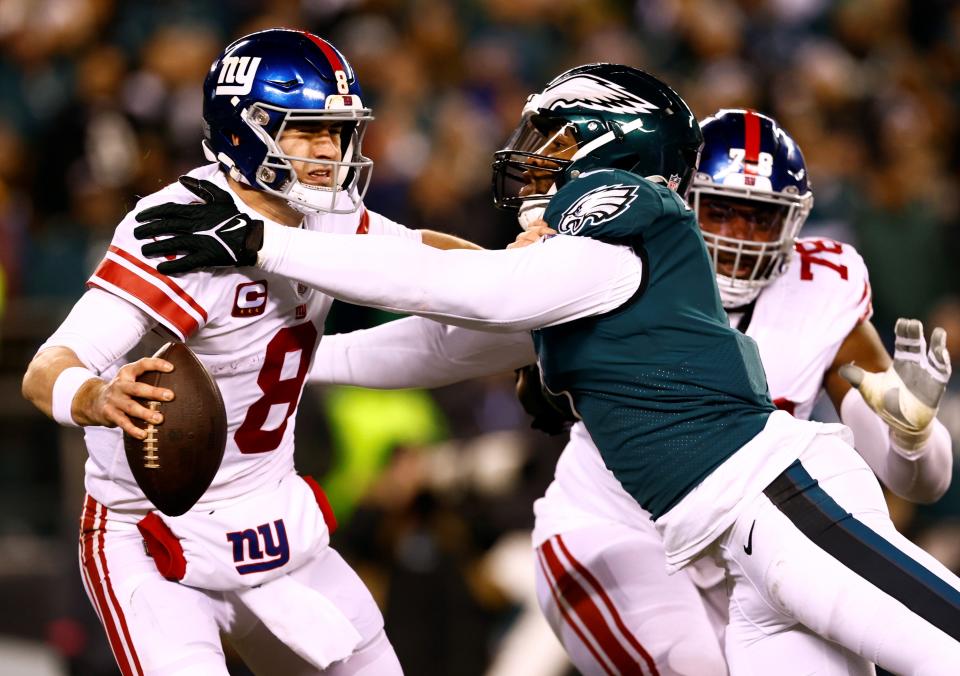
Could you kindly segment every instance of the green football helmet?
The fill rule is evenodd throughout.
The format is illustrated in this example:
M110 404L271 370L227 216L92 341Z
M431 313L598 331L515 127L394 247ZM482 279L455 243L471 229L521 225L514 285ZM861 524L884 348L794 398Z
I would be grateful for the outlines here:
M540 92L530 96L523 110L521 121L504 148L496 153L493 168L494 203L500 208L521 210L521 223L525 228L523 213L528 207L542 208L557 189L586 171L609 168L623 169L667 186L684 198L696 169L703 139L697 119L682 98L666 84L644 71L625 65L598 63L577 67L558 76Z

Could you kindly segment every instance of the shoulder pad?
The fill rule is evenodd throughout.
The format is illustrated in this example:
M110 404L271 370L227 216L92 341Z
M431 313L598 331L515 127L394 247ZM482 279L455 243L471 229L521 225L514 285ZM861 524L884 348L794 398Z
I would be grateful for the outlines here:
M546 222L560 234L586 236L602 239L616 239L638 234L664 212L662 201L655 185L634 174L618 170L605 169L588 172L569 182L552 198L545 214Z
M872 316L872 295L867 268L862 258L852 245L826 238L799 238L795 245L795 252L783 281L788 284L801 286L804 296L814 298L825 307L831 307L839 316L852 317L857 323Z

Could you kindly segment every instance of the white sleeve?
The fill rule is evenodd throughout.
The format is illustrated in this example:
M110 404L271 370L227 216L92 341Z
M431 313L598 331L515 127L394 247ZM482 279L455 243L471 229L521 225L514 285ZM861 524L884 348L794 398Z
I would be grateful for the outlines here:
M422 233L418 230L412 229L391 220L374 211L367 210L366 213L368 233L372 235L383 235L403 238L417 242L422 242Z
M840 404L840 419L853 431L856 449L885 486L901 497L916 503L932 503L939 499L946 491L950 484L952 471L952 445L949 433L939 420L934 420L932 433L924 446L915 457L907 458L892 447L889 428L866 403L857 389L851 388Z
M373 388L390 389L417 387L440 387L464 380L516 369L534 362L536 358L529 333L498 333L480 332L442 324L418 317L408 317L369 329L322 337L308 375L308 382L351 385Z
M514 332L540 328L611 311L632 297L640 286L643 272L640 259L629 247L605 243L585 237L555 236L523 248L491 251L463 250L441 250L393 237L357 237L309 232L267 223L257 265L264 270L297 280L342 300L396 312L408 312L447 323L485 331Z
M99 374L131 350L158 322L133 305L110 293L96 288L91 288L78 300L65 320L40 348L38 352L51 347L60 346L70 348L86 367Z

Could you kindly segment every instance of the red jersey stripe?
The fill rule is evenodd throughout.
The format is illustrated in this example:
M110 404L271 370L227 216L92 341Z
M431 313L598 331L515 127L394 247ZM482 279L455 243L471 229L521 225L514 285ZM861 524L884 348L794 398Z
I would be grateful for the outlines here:
M142 302L186 339L200 328L197 320L160 289L110 258L105 258L93 275L93 279L99 279L128 293Z
M139 269L163 283L182 299L201 316L205 323L207 320L207 313L197 302L169 277L158 272L156 270L127 252L112 245L111 245L108 250L116 254Z
M552 542L548 540L542 547L561 596L565 599L590 632L603 651L621 674L638 673L639 663L627 650L608 624L603 613L594 600L598 596L582 585L575 575L571 574L565 567L553 549Z
M631 645L640 655L650 670L652 676L659 676L654 660L625 625L617 609L601 584L588 569L573 557L563 541L562 536L556 535L556 541L563 553L579 573L593 589L596 595L600 597L612 616L617 627Z
M868 319L873 315L872 296L872 290L869 281L864 280L864 289L863 294L858 304L862 304L866 300L866 306L858 320L858 324Z
M551 593L565 621L592 655L596 663L610 676L615 676L615 672L611 671L604 656L599 655L598 648L594 646L592 641L585 636L579 625L570 615L567 600L563 598L558 583L553 574L553 569L546 556L545 548L551 544L547 541L537 549L540 566L549 585Z
M745 136L744 145L745 150L744 165L745 173L756 174L756 166L759 161L760 139L760 121L758 116L753 111L747 110L744 117L745 128L744 132Z
M370 220L368 211L363 207L360 218L359 224L356 231L356 234L369 234L369 222Z

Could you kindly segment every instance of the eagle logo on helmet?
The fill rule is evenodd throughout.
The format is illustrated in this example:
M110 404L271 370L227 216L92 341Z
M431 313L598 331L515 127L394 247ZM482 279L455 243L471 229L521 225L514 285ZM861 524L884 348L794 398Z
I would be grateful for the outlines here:
M560 234L576 235L587 227L600 224L615 218L627 210L639 195L637 186L614 184L599 187L589 191L579 198L565 210L561 217L557 230Z
M540 106L553 110L568 108L583 108L620 114L644 114L659 110L657 106L631 92L615 82L588 75L577 75L547 87L541 95Z

